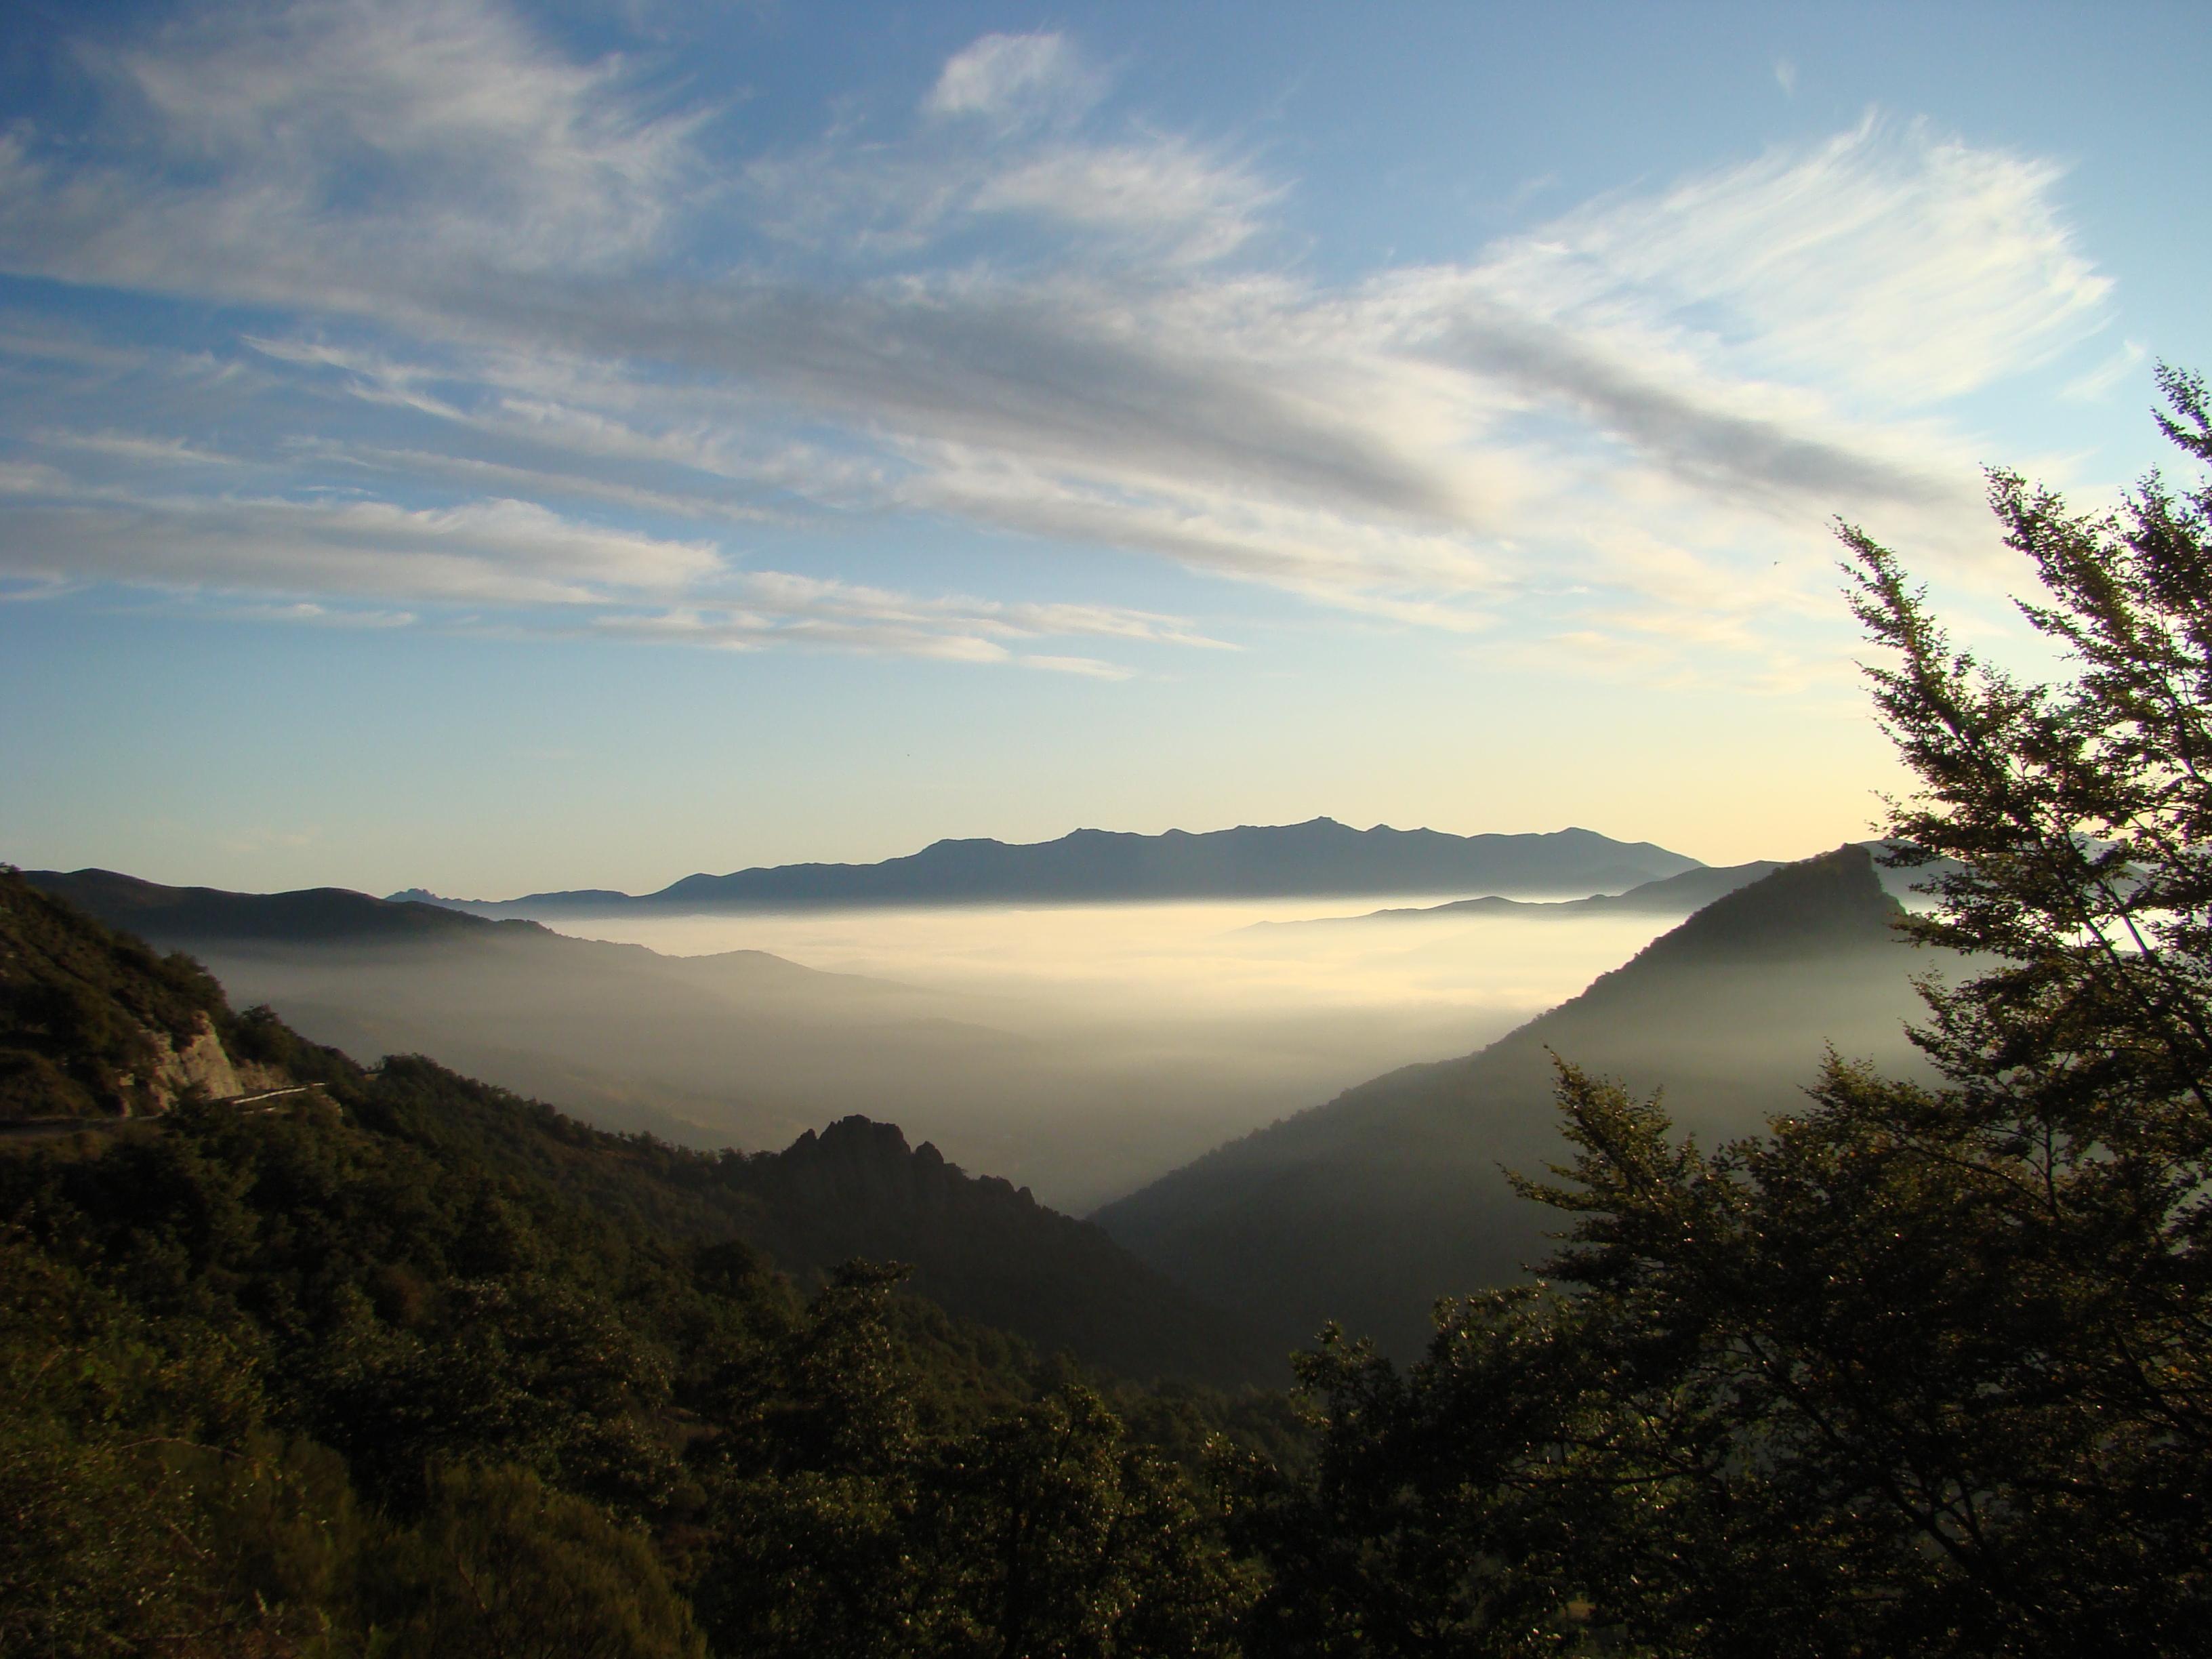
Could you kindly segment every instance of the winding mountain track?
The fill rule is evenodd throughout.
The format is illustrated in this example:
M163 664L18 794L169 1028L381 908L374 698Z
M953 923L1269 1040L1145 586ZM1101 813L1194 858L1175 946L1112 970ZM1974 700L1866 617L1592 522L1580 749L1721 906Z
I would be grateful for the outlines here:
M120 1117L49 1117L0 1121L0 1141L43 1140L64 1138L77 1133L112 1133L136 1125L158 1124L167 1113L151 1113ZM314 1095L327 1098L318 1083L217 1098L209 1103L254 1113L264 1113L280 1109L279 1103L296 1096Z

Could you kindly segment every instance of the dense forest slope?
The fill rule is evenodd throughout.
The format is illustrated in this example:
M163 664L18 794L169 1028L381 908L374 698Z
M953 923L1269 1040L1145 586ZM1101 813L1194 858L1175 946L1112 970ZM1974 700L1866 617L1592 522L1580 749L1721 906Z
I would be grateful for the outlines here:
M268 1078L227 1051L222 1035L233 1023L220 987L198 964L180 957L159 957L139 939L93 926L66 905L40 898L11 876L0 904L0 1121L20 1125L41 1120L100 1120L163 1110L189 1088L216 1095L242 1093L242 1085Z
M957 1315L1018 1334L1043 1352L1066 1351L1103 1369L1128 1376L1178 1376L1221 1384L1284 1382L1291 1345L1266 1342L1249 1321L1200 1301L1130 1255L1095 1225L1048 1210L1000 1178L967 1176L926 1142L911 1151L897 1127L852 1116L805 1134L782 1152L720 1163L719 1180L759 1206L743 1218L745 1236L782 1265L817 1271L855 1256L914 1264L913 1288Z
M204 1096L308 1081L363 1106L398 1090L427 1091L442 1117L434 1131L557 1178L582 1194L678 1235L742 1237L805 1280L856 1255L913 1265L915 1289L957 1316L974 1318L1122 1376L1176 1376L1231 1383L1277 1376L1286 1352L1136 1261L1093 1226L1045 1208L1001 1179L969 1176L926 1145L911 1152L896 1127L848 1117L778 1153L692 1152L650 1139L606 1133L418 1058L394 1060L370 1073L333 1050L313 1048L270 1015L234 1016L216 985L184 957L163 958L13 875L0 882L0 1066L15 1116L78 1115L94 1120L161 1109L197 1080ZM390 927L389 913L434 909L335 894L192 898L250 929L275 927L262 906L313 914L317 927ZM141 884L111 876L94 889L138 901L143 915L166 915ZM542 929L451 915L450 921L506 941L514 928ZM316 1056L311 1077L291 1077L283 1060L303 1053ZM187 1079L178 1052L200 1062L202 1076Z
M416 889L397 897L454 904L488 914L553 914L566 910L633 907L699 911L830 905L1066 902L1455 890L1545 894L1611 892L1698 867L1698 861L1647 842L1625 843L1581 828L1543 834L1460 836L1378 825L1362 832L1323 817L1294 826L1253 826L1198 834L1173 830L1156 836L1085 829L1042 844L1009 844L989 839L943 840L914 854L867 865L801 864L687 877L655 893L636 896L601 890L540 893L503 902L450 901Z
M1012 1322L1041 1307L1048 1339L1132 1371L1224 1369L1225 1328L1087 1228L909 1151L887 1126L846 1122L776 1157L707 1156L605 1133L417 1058L368 1072L256 1010L235 1014L189 962L164 958L0 872L0 1048L18 1097L86 1126L70 1137L0 1133L0 1653L416 1659L508 1651L645 1659L674 1656L1030 1650L1221 1652L1249 1595L1184 1473L1209 1431L1279 1445L1297 1430L1271 1396L1097 1390L1017 1340L895 1291L900 1270L853 1261L796 1285L747 1240L766 1238L799 1265L857 1242L916 1255L938 1296L957 1302L967 1262L993 1263L975 1300ZM271 1088L229 1102L188 1082L165 1103L120 1082L187 1033ZM1109 1310L1093 1341L1086 1307Z
M1908 975L1930 964L1907 950L1889 925L1899 913L1863 848L1850 848L1772 872L1706 907L1581 994L1473 1056L1398 1071L1224 1148L1097 1212L1094 1218L1123 1243L1205 1296L1257 1318L1279 1341L1295 1344L1332 1319L1401 1354L1421 1346L1435 1297L1509 1282L1548 1252L1543 1230L1556 1220L1510 1193L1504 1169L1540 1176L1564 1152L1552 1103L1553 1054L1644 1092L1663 1087L1676 1121L1706 1139L1759 1130L1768 1115L1792 1109L1829 1043L1906 1073L1913 1065L1901 1024L1918 1009Z

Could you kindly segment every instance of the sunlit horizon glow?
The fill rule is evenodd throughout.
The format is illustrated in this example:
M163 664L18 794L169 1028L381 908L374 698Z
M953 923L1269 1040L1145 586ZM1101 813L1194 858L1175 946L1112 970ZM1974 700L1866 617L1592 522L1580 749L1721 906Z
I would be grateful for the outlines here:
M219 885L650 890L694 871L899 855L946 835L1044 841L1082 825L1152 832L1333 817L1472 833L1588 826L1718 862L1803 855L1866 834L1899 776L1859 689L1830 527L1840 514L1905 550L1978 648L2020 648L1978 469L2008 462L2097 501L2160 458L2147 418L2150 359L2205 360L2195 239L2142 186L2205 116L2198 85L2207 33L2185 6L2143 12L2172 37L2152 62L2095 16L1710 10L1510 18L1460 7L1224 9L1200 22L1147 7L861 9L833 15L650 1L599 10L495 0L263 0L73 9L40 0L0 70L0 682L1 858Z

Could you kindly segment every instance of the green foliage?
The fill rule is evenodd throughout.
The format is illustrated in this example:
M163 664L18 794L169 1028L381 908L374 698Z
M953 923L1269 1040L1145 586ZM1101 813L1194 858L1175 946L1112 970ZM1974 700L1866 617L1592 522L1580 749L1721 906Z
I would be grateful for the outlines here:
M1929 1049L1978 1113L2044 1124L2059 1137L2105 1146L2124 1159L2134 1179L2198 1179L2212 1148L2212 483L2178 495L2154 476L2116 514L2075 515L2055 495L2002 471L1992 476L1991 501L2011 545L2032 563L2049 599L2020 606L2030 623L2078 665L2064 684L2026 684L1952 647L1892 554L1855 530L1844 534L1856 559L1856 611L1895 663L1870 671L1877 705L1923 790L1893 815L1909 865L1954 860L1929 881L1942 909L1917 925L1929 939L1990 953L1997 963L1977 979L1932 996ZM2160 424L2198 459L2212 460L2212 418L2202 380L2167 370L2160 375L2176 412Z
M331 1610L348 1597L347 1561L357 1541L356 1518L341 1463L327 1450L264 1431L251 1358L201 1324L147 1319L125 1301L14 1237L0 1243L0 1651L87 1655L155 1649L195 1654L318 1651Z
M1615 1543L1606 1530L1585 1529L1593 1453L1620 1424L1587 1365L1573 1306L1521 1288L1439 1308L1439 1334L1428 1355L1406 1372L1332 1328L1300 1363L1300 1379L1323 1425L1320 1453L1304 1477L1289 1478L1266 1462L1249 1465L1238 1478L1234 1534L1265 1558L1273 1579L1253 1618L1248 1650L1261 1655L1442 1653L1517 1655L1582 1651L1591 1633L1589 1594L1607 1578Z
M2112 1646L2142 1654L2197 1653L2212 1613L2212 1401L2205 1335L2212 1325L2212 487L2178 496L2154 477L2117 516L2089 520L1998 473L1992 503L2050 598L2022 610L2077 665L2062 684L2023 684L1951 648L1891 554L1851 530L1860 617L1895 660L1871 672L1878 704L1923 789L1893 811L1899 862L1931 867L1939 910L1908 926L1979 963L1962 984L1926 988L1935 1085L1898 1083L1832 1056L1803 1110L1711 1154L1678 1139L1664 1109L1565 1065L1558 1088L1575 1155L1551 1182L1522 1184L1575 1222L1552 1271L1581 1288L1571 1300L1532 1289L1443 1306L1428 1354L1406 1374L1334 1337L1301 1367L1324 1437L1312 1472L1245 1471L1236 1524L1274 1572L1251 1624L1254 1649L1279 1653L2062 1654ZM2212 459L2204 386L2169 372L2167 433L2198 459Z
M187 957L159 957L140 941L87 919L66 904L35 892L13 867L0 866L0 1119L50 1116L108 1116L145 1109L153 1103L153 1073L166 1045L181 1045L225 1011L220 988Z
M848 1263L805 1300L738 1237L741 1194L714 1158L603 1133L415 1058L368 1073L298 1038L264 1010L234 1018L217 997L183 1012L211 1022L235 1054L320 1086L250 1108L192 1101L125 1134L15 1146L0 1159L0 1652L379 1656L488 1653L630 1656L716 1652L1143 1654L1219 1651L1249 1595L1191 1471L1135 1443L1102 1400L1016 1342L896 1292L904 1268ZM106 960L133 1021L192 979L39 899L54 963ZM1230 1407L1222 1397L1187 1389L1172 1407L1186 1453Z
M376 1609L386 1613L377 1651L395 1659L432 1659L448 1655L502 1655L516 1659L694 1659L704 1651L685 1600L675 1590L646 1535L616 1522L599 1505L550 1489L526 1468L457 1466L441 1470L432 1484L428 1510L417 1526L385 1548Z
M1069 1659L1082 1656L1208 1655L1233 1652L1236 1615L1249 1595L1247 1576L1227 1559L1212 1533L1211 1518L1170 1465L1137 1444L1094 1392L1072 1386L948 1449L931 1474L932 1544L956 1650L998 1650Z

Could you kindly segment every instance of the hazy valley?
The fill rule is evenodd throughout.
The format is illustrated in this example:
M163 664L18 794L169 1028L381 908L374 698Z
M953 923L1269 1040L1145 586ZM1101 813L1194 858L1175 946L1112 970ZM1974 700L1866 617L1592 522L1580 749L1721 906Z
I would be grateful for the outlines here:
M686 1145L772 1148L849 1113L892 1120L961 1165L1004 1176L1076 1214L1121 1197L1215 1147L1406 1064L1469 1053L1576 993L1743 872L1680 872L1680 856L1588 838L1550 869L1611 877L1634 890L1628 900L1453 904L1462 895L1401 895L1397 907L1443 904L1419 926L1296 926L1330 906L1326 896L1014 906L958 902L711 914L530 905L542 923L337 893L254 898L49 872L33 879L209 966L240 1006L266 1002L303 1033L360 1057L420 1052L623 1129L644 1129ZM1552 837L1493 837L1520 854ZM1240 834L1304 840L1310 826Z
M547 912L544 921L325 889L265 896L156 885L110 872L29 872L28 885L207 965L236 1007L265 1004L293 1030L363 1062L417 1054L619 1130L707 1152L742 1151L748 1235L789 1267L818 1273L851 1255L917 1262L917 1288L942 1304L1118 1368L1257 1382L1332 1318L1404 1355L1420 1344L1437 1296L1514 1280L1547 1251L1544 1213L1510 1191L1505 1170L1540 1176L1561 1157L1553 1055L1683 1102L1682 1125L1708 1143L1754 1132L1799 1103L1826 1047L1911 1075L1911 974L1938 963L1906 948L1893 927L1906 878L1848 847L1814 861L1677 871L1613 893L1569 898L1436 898L1316 918L1311 898L1036 906L818 907L786 913ZM1035 1233L1011 1281L1001 1249L1005 1228ZM1095 1209L1096 1228L1035 1232Z

